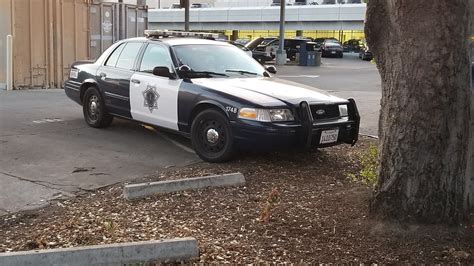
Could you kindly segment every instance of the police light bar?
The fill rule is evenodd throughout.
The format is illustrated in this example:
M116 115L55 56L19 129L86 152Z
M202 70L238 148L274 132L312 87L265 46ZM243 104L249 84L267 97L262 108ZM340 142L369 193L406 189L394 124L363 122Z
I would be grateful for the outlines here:
M192 32L177 31L159 30L158 30L145 30L145 36L149 38L156 38L163 37L161 38L172 37L187 37L200 38L211 39L216 40L220 38L220 35L217 33Z

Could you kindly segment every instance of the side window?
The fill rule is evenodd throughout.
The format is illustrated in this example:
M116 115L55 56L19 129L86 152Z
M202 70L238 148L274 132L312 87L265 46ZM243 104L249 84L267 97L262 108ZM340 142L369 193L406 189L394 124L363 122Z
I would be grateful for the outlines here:
M158 66L167 67L171 69L172 67L172 61L169 52L165 46L154 44L149 44L146 49L141 63L139 71L143 72L152 73L154 68Z
M115 67L115 66L120 55L125 45L123 44L122 44L114 50L107 60L105 65L108 66Z
M133 69L136 57L138 56L142 43L130 42L131 43L127 43L119 57L116 66L118 68L126 69L130 70Z

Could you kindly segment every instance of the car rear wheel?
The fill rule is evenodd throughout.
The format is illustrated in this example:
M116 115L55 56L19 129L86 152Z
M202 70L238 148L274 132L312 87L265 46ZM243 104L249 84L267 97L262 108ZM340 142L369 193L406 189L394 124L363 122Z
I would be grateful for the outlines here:
M112 116L106 112L103 100L98 90L94 87L89 87L86 91L84 95L83 102L83 113L86 123L90 126L96 128L102 128L110 126L113 120L113 116Z
M223 162L230 160L234 153L233 134L227 117L217 110L211 109L202 112L197 115L192 124L191 131L191 138L193 147L200 158L201 158L205 161L216 163Z

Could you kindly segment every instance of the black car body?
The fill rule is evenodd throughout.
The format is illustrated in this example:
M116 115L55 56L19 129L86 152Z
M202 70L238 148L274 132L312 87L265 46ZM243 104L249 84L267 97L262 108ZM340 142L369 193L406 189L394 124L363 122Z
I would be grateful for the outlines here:
M307 42L311 42L313 39L305 38L297 38L291 39L289 38L284 40L284 48L288 59L292 60L296 60L296 54L300 52L300 48L301 44ZM279 38L263 38L262 43L257 46L255 50L260 52L264 52L273 59L276 57L276 53L279 47Z
M275 72L274 68L264 68L241 50L227 43L208 40L181 38L158 38L151 37L124 40L116 43L109 48L94 62L73 64L69 78L64 85L66 95L82 106L86 122L93 127L107 127L114 117L124 118L178 133L190 138L198 155L206 161L219 162L229 160L235 150L270 150L311 146L324 147L345 143L355 144L358 138L359 116L354 99L345 100L316 89L272 77L268 71ZM244 69L233 69L240 65ZM223 69L213 69L214 65ZM226 52L233 56L224 56Z
M373 59L373 55L368 46L362 46L359 52L359 58L365 61L371 61Z
M354 52L359 53L363 45L361 41L361 40L356 39L352 39L343 43L343 46L344 52Z
M323 58L324 57L337 57L342 58L343 56L343 48L340 43L336 42L326 41L321 45L321 50Z

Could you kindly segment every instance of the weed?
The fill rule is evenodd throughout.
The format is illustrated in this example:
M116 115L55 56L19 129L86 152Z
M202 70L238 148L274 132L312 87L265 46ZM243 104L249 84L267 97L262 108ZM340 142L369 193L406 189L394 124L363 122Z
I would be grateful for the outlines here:
M280 194L277 188L273 188L273 189L269 194L267 198L265 203L263 204L262 209L260 215L260 222L264 223L268 223L270 219L272 210L275 208L276 204L278 204L280 200Z
M359 172L355 174L351 173L347 176L354 181L358 181L372 188L374 188L376 184L377 180L377 176L378 160L377 162L378 154L378 148L374 145L370 145L368 149L360 156L359 160L361 168Z

